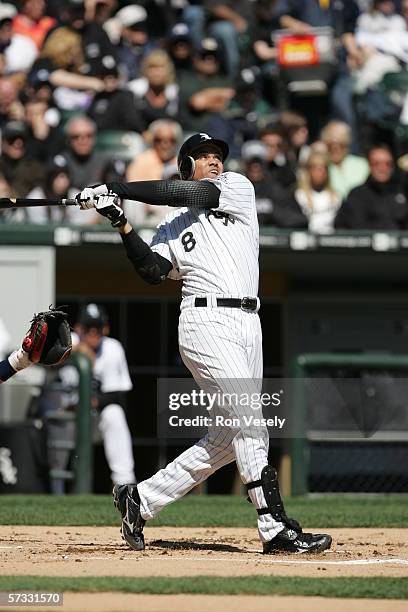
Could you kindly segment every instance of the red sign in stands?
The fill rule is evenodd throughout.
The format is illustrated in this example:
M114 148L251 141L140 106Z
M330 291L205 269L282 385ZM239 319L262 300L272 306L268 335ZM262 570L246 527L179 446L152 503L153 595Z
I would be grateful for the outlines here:
M278 62L281 67L309 66L318 64L320 60L319 53L317 46L317 37L314 35L287 35L289 36L284 36L277 41L278 53Z

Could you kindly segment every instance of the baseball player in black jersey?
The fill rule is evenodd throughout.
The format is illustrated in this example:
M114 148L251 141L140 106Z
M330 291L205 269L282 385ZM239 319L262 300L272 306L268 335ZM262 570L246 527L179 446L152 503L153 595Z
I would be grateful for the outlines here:
M178 158L180 180L145 181L129 183L112 183L83 190L76 198L82 208L94 208L119 229L126 252L136 271L147 283L156 284L167 278L182 281L182 298L179 325L179 346L182 359L201 389L207 392L225 395L232 392L259 393L262 379L262 333L259 318L258 277L259 232L253 186L247 178L235 172L224 172L224 162L228 154L228 144L204 133L192 135L182 146ZM234 461L258 515L258 530L264 553L285 552L319 552L331 547L331 536L324 534L304 533L298 523L287 516L280 496L276 470L268 464L268 432L266 427L209 427L207 435L150 478L136 485L115 486L114 501L122 517L122 535L132 549L144 550L143 525L168 504L178 499L222 466ZM175 207L159 226L150 246L145 244L127 221L118 201L122 198ZM241 424L251 409L231 402L226 409L231 417L239 417Z

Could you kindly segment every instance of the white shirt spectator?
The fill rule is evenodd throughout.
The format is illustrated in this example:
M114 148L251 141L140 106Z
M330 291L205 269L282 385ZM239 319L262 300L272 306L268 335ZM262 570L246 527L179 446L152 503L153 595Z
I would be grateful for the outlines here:
M309 219L309 232L321 234L333 232L334 219L341 203L340 197L336 194L326 189L319 191L312 190L310 195L313 205L311 209L306 192L302 189L297 189L294 194L296 200L305 216Z

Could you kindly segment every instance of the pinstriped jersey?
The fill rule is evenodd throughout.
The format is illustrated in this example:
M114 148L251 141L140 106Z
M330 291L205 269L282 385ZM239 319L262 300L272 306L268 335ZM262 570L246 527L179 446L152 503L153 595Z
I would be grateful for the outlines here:
M216 185L220 191L219 206L215 209L193 208L182 207L170 212L159 227L151 243L151 248L171 262L173 267L167 277L183 281L182 297L187 297L192 295L213 294L235 297L258 296L259 270L258 262L259 250L259 230L253 185L245 176L232 172L224 172L215 179L205 179Z

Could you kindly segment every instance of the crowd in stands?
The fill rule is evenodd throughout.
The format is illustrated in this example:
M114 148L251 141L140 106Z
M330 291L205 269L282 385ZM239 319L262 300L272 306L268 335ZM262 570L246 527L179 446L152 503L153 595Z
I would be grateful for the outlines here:
M338 229L408 229L408 0L141 0L134 2L115 0L17 0L0 3L0 197L72 197L87 185L114 180L176 179L176 153L184 138L194 132L207 132L227 141L231 149L227 169L244 173L254 184L260 224L286 228L304 228L321 234ZM43 207L0 212L0 223L48 223L99 224L101 216L73 208ZM166 212L165 208L123 203L133 224L155 227Z

